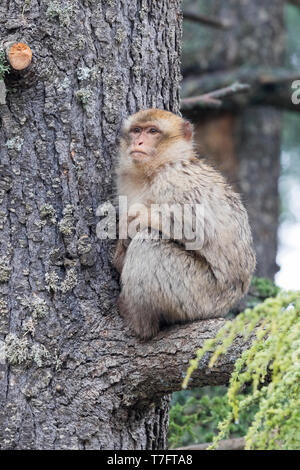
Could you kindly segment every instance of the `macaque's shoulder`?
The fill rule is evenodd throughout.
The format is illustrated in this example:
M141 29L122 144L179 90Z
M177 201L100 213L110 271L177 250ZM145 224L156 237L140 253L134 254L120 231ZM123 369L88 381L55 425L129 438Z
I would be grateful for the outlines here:
M225 181L225 180L224 176L220 173L220 171L215 168L212 163L207 160L207 158L201 156L197 156L190 160L192 161L191 162L192 168L199 174L205 178L210 178L217 179L221 181Z
M208 187L212 186L223 187L227 184L225 179L221 173L214 168L202 158L194 156L189 159L168 164L158 175L158 183L164 185L173 185L185 191L193 187Z

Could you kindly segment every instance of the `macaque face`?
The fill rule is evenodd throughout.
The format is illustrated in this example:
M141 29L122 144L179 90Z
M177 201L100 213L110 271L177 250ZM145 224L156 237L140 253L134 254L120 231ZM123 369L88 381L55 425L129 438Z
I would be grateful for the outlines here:
M127 118L123 125L120 149L121 157L125 159L126 163L133 164L133 167L143 168L147 171L153 169L161 164L173 161L182 157L185 151L192 151L192 128L191 124L180 117L168 111L157 109L150 109L148 110L143 110Z
M163 136L162 130L155 124L150 122L148 123L137 123L132 124L129 131L129 140L130 140L128 149L130 157L134 160L138 160L146 158L155 156L157 147Z

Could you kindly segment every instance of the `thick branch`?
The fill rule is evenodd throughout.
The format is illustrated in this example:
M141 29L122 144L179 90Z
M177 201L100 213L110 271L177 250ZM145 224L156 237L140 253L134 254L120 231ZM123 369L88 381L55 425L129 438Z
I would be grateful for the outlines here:
M186 20L202 24L208 26L223 29L228 29L232 27L232 23L225 19L221 19L213 17L209 17L205 15L199 14L193 14L195 13L185 11L184 13L183 11L183 18Z
M132 374L127 385L130 389L127 394L127 399L133 400L126 405L131 405L138 402L145 402L153 400L153 396L158 398L163 395L168 394L180 389L189 364L189 360L195 356L195 352L201 347L206 339L215 337L218 331L225 323L225 319L211 319L213 320L200 321L171 327L160 332L160 334L152 340L147 342L140 342L127 331L130 338L126 339L127 348L131 352L130 367ZM242 339L238 337L226 355L222 356L212 369L208 368L208 359L207 355L200 363L198 370L194 372L190 381L189 388L200 387L207 385L220 385L228 382L236 360L241 354L245 347L250 344L250 339L247 343Z
M241 97L234 94L228 99L222 103L222 108L227 109L243 106L254 105L269 105L298 112L300 111L300 106L293 103L291 98L294 90L291 87L293 81L300 79L300 71L281 69L265 69L261 68L251 69L243 67L229 71L204 74L203 76L184 80L182 90L183 97L181 109L183 110L200 109L204 107L211 107L210 103L203 102L198 103L194 96L198 95L202 96L207 94L211 94L211 90L226 88L234 81L239 81L251 86L248 92ZM190 103L185 100L190 99Z

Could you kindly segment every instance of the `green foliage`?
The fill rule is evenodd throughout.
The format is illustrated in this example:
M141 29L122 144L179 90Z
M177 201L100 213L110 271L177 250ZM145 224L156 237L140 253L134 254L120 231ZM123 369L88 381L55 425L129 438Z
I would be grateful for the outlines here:
M8 65L6 60L5 53L1 47L0 49L0 81L3 80L4 76L9 70L9 65Z
M174 396L170 413L169 440L169 446L172 448L188 445L194 443L203 443L212 441L217 432L218 422L226 418L230 410L230 408L226 394L227 390L226 386L217 386L213 387L205 387L191 391L185 391L177 392ZM230 433L232 437L239 437L245 435L253 417L255 409L250 412L246 411L242 412L238 423L231 423L230 428Z
M276 296L280 291L280 289L274 282L267 278L257 277L253 276L251 283L251 294L263 299Z
M197 353L196 359L191 361L182 387L187 387L189 378L205 354L212 351L208 367L213 367L220 355L225 353L237 337L241 336L248 340L251 335L251 345L236 362L230 381L227 396L230 409L226 417L218 424L219 432L210 448L215 448L218 441L227 436L230 431L231 423L237 422L242 413L248 411L255 403L258 407L246 436L246 449L279 449L290 450L299 449L300 443L300 292L281 292L274 298L268 298L252 310L247 309L232 321L228 321L221 330L217 333L216 338L207 340L202 348ZM252 384L250 392L244 393L244 386Z

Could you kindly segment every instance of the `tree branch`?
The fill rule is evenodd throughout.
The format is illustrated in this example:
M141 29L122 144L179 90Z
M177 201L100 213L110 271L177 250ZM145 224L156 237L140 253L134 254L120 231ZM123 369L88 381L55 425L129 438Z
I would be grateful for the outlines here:
M247 91L251 88L249 84L244 84L236 82L231 85L205 94L191 97L182 99L181 102L181 109L189 109L195 105L199 105L199 106L203 105L206 107L219 107L222 105L222 101L218 98L228 97L238 93Z
M181 389L182 382L187 370L190 359L194 358L197 350L202 346L206 339L215 337L218 331L225 323L225 319L208 320L173 326L163 330L152 341L142 342L136 339L127 329L125 333L127 337L125 339L126 348L130 353L130 368L129 373L131 377L125 405L131 406L138 403L146 403L155 396L157 398ZM236 360L245 348L251 344L251 338L247 342L242 338L237 338L232 346L225 355L221 356L213 368L208 368L208 355L205 355L198 368L193 374L189 384L189 388L200 387L207 385L220 385L228 382ZM151 388L151 394L148 393Z
M232 27L232 23L225 19L221 19L213 17L209 17L205 15L199 14L195 14L191 12L184 11L183 14L183 18L186 20L202 24L208 26L223 29L228 29Z
M269 105L298 112L300 111L300 106L294 105L291 99L294 90L291 87L293 81L300 79L300 71L281 69L248 68L242 67L241 68L223 72L208 73L196 78L188 78L183 81L182 92L183 97L181 107L183 111L212 107L211 103L201 100L198 102L196 98L209 95L213 97L216 93L210 91L212 90L227 88L234 80L249 85L248 93L240 97L234 92L227 101L221 104L222 108L227 109L244 106L255 105Z

